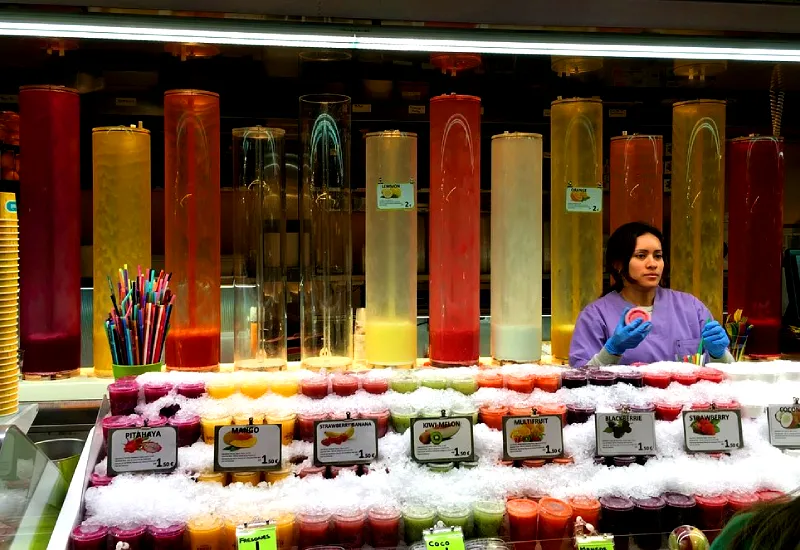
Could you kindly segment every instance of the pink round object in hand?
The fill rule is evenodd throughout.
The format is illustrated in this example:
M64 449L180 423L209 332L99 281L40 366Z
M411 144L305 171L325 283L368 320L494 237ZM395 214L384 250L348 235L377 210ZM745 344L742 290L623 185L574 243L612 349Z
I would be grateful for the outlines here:
M642 308L638 308L634 307L627 312L625 316L625 321L626 325L629 324L638 319L640 319L644 322L649 322L651 319L650 313Z

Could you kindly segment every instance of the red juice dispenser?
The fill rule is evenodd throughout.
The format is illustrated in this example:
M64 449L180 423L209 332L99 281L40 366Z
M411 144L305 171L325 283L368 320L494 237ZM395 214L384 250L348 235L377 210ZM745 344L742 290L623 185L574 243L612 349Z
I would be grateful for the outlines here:
M663 227L663 137L656 135L628 135L624 131L623 135L611 138L610 153L610 233L626 223L638 221L644 222L659 229Z
M20 89L20 150L28 157L21 187L19 206L21 251L20 256L20 336L24 359L22 371L25 379L64 378L79 374L81 341L80 320L81 301L80 296L80 102L77 90L56 86L25 86Z
M168 370L211 371L218 369L220 357L220 121L219 96L210 92L194 90L172 90L164 93L165 163L165 269L173 274L169 286L178 295L171 317L166 346L166 363Z
M431 363L435 366L472 365L478 363L480 337L479 318L480 248L480 97L453 94L435 97L431 100L430 119L430 264L429 297L430 311L429 330Z
M747 339L746 351L752 355L778 355L780 351L780 337L782 313L782 275L781 270L783 231L784 147L783 137L751 136L730 140L727 145L728 205L729 212L728 235L728 311L732 313L741 308L753 327Z

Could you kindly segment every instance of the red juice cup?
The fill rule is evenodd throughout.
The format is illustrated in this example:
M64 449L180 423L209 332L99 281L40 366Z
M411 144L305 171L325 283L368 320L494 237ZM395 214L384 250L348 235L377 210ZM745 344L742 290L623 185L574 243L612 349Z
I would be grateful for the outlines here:
M169 419L168 424L176 428L177 434L177 443L179 447L184 447L191 446L200 439L201 433L200 416L179 411L176 415Z
M653 498L634 499L637 529L634 535L634 542L638 545L641 550L659 550L661 546L662 518L663 512L666 505L666 501L660 497L651 497Z
M596 386L613 386L617 380L617 375L613 372L599 369L589 370L587 374L588 384Z
M729 510L732 515L742 511L747 510L753 506L761 502L757 493L731 493L727 495Z
M634 503L628 498L616 496L600 497L601 509L601 515L599 532L613 534L614 538L615 550L628 550L629 546L629 535L634 531L635 517L634 511L635 507Z
M359 388L359 380L357 376L348 374L337 374L332 376L331 383L333 393L343 397L355 394Z
M644 383L644 374L639 371L625 371L617 373L617 382L629 384L635 387L643 387Z
M318 413L310 412L308 413L298 413L296 419L295 427L298 439L307 442L313 442L314 438L314 422L328 420L330 415L323 413Z
M601 507L599 500L590 497L582 496L577 496L569 499L568 502L572 508L571 528L579 516L587 523L590 524L596 529L600 526L598 525Z
M668 421L673 421L678 419L681 415L683 408L683 404L679 403L657 402L655 405L655 417L657 420Z
M174 524L166 526L149 526L147 530L151 541L151 546L152 550L179 550L183 548L185 532L185 524Z
M555 393L561 386L561 376L557 373L544 373L535 375L535 385L534 387L548 393Z
M595 407L591 406L583 406L575 404L570 404L566 406L567 410L566 416L567 420L567 424L575 424L587 422L589 419L596 411Z
M662 389L666 389L672 381L672 377L670 373L662 371L656 371L652 372L645 372L643 376L643 381L645 386L653 387Z
M538 536L538 520L539 506L535 501L525 498L509 499L506 504L506 510L508 515L510 532L510 538L513 543L516 550L534 550Z
M400 536L400 525L401 513L399 509L388 506L375 506L369 510L367 517L370 529L370 538L371 545L375 548L394 548L399 544Z
M721 383L724 379L724 373L720 370L708 367L704 367L696 370L698 381L708 381L714 383Z
M522 393L529 394L533 392L535 382L535 378L533 374L516 373L506 376L505 381L505 385L506 389Z
M691 410L699 410L701 411L710 410L711 404L712 403L708 402L696 401L698 402L693 402L691 406Z
M479 372L476 377L479 388L493 388L502 389L504 386L504 377L500 372L492 370L485 370Z
M684 372L683 370L679 372L673 372L672 377L673 381L685 386L690 386L698 382L698 375L693 371Z
M205 386L204 382L184 382L177 385L175 389L176 393L189 399L200 398L205 392Z
M150 382L143 385L143 390L145 402L148 404L154 402L163 397L167 396L174 386L167 382Z
M569 369L571 370L566 370L561 373L561 386L568 389L573 389L586 386L588 383L587 375L585 371L581 369Z
M726 509L728 505L728 499L724 496L711 496L695 495L698 513L698 527L703 530L710 543L714 540L724 526L726 515Z
M681 525L695 525L696 507L696 502L695 498L691 496L673 492L669 492L662 495L666 503L666 507L663 514L663 521L662 526L665 532L670 532Z
M567 531L573 512L571 507L567 502L557 499L549 497L544 497L539 501L538 528L538 536L542 550L560 550L565 539L572 537Z
M360 418L365 419L376 420L377 434L379 438L384 437L388 431L389 424L390 412L387 407L380 406L376 406L364 411L359 414Z
M144 418L143 417L143 421L146 427L154 428L166 426L168 422L168 418L161 416L154 416L156 417Z
M101 526L86 526L78 525L72 531L70 535L70 548L73 550L107 550L107 544L108 528Z
M537 468L545 466L547 462L545 459L528 459L522 461L521 465L525 468ZM513 466L513 460L512 462L511 466Z
M108 433L110 429L121 428L132 428L136 426L136 418L132 415L115 415L113 416L108 416L102 419L101 423L104 439L108 441Z
M331 517L329 514L309 513L306 513L297 515L298 529L298 547L301 550L317 545L323 545L328 543L330 538L329 534Z
M110 548L116 548L117 543L121 542L129 544L129 550L144 550L146 543L146 539L145 534L147 530L145 526L137 525L126 525L122 526L112 527L109 531Z
M105 486L109 485L112 481L114 479L108 476L93 472L90 477L90 486L96 487Z
M333 525L335 533L335 539L337 543L346 548L360 548L364 545L365 535L366 514L363 510L357 509L333 515Z
M310 465L302 468L298 473L298 477L301 479L308 477L317 476L324 477L326 472L326 466L316 466Z
M567 409L566 405L558 403L559 404L541 404L536 407L539 415L557 415L561 416L562 422L562 426L565 426L567 424L566 417L567 413Z
M782 499L786 497L786 494L783 492L775 490L760 490L755 493L759 498L761 502L768 502L773 501L777 499Z
M531 416L535 407L533 405L525 403L517 403L508 407L508 414L511 416Z
M138 404L139 388L135 382L129 382L116 382L109 384L108 389L110 404L110 411L112 415L127 415L135 413L135 409Z
M495 405L491 404L480 407L479 413L480 420L490 428L497 430L502 430L502 418L507 415L508 415L509 411L507 407L500 405Z
M722 401L715 401L716 408L722 410L739 410L741 407L740 403L737 400L733 399L732 400Z
M387 392L389 388L389 382L387 378L374 376L366 376L362 378L361 383L362 389L371 394L382 394Z
M302 379L300 383L300 390L303 395L313 399L323 399L329 394L329 381L327 376L321 375L315 375L313 376Z
M559 464L561 465L574 464L575 461L573 455L566 453L560 457L553 458L551 461L552 464Z

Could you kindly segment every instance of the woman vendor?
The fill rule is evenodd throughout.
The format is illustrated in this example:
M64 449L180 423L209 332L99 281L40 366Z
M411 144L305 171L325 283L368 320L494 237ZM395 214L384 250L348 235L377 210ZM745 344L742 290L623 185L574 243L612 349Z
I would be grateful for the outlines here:
M734 361L728 349L730 341L723 327L715 320L702 302L690 294L662 288L660 284L664 268L663 249L663 236L659 230L644 223L633 222L620 226L610 237L607 245L606 264L611 276L612 286L609 292L585 308L578 317L571 342L569 363L574 367L674 361L677 356L691 355L697 352L700 340L712 361L729 363ZM629 324L625 322L626 313L633 307L646 310L650 315L649 321L638 318Z

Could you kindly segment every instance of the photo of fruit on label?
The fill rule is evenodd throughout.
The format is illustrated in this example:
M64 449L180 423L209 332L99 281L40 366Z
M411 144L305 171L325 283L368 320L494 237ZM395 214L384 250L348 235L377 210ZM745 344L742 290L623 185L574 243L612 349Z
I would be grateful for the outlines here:
M655 416L653 412L646 413L599 413L595 415L596 453L600 456L654 455L656 448L655 441Z
M603 192L602 187L572 187L570 183L566 189L566 208L567 212L580 213L600 213L602 210L602 204Z
M708 411L684 411L683 416L685 447L690 452L728 452L743 447L740 411L731 410L710 410Z
M770 405L767 410L769 425L769 436L770 442L773 446L783 448L800 448L800 405L796 404L789 405Z
M412 210L415 204L415 194L414 183L387 183L377 182L378 189L377 198L377 208L380 210Z
M315 422L314 455L315 465L342 465L365 464L373 461L378 457L377 425L375 420L360 419L358 420L342 420L320 421Z
M515 416L503 417L503 426L504 456L505 460L521 460L533 458L549 458L563 455L563 436L561 416L557 415L527 417Z
M177 432L175 427L164 427L155 428L139 428L133 429L125 428L109 430L107 446L107 468L109 477L124 473L160 472L167 473L175 469L177 465Z
M435 462L470 461L474 459L473 439L471 417L448 417L437 419L417 419L411 424L412 458L420 463Z
M214 457L214 471L255 471L276 469L281 467L282 440L281 425L277 424L256 424L244 426L219 426L215 428Z

